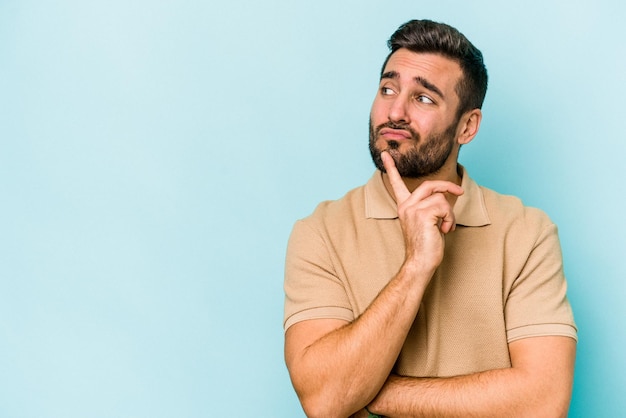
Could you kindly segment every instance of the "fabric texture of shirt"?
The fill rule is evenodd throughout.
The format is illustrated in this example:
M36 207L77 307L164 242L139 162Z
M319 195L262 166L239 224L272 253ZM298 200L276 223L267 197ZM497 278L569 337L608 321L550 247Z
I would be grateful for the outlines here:
M511 366L507 344L521 338L555 335L577 338L572 311L567 298L561 251L556 227L544 212L523 205L518 198L499 194L476 184L461 167L463 194L456 201L454 211L457 224L456 230L446 235L444 258L429 284L394 369L397 374L408 376L452 376ZM368 183L349 192L342 199L320 203L312 215L295 223L288 245L285 273L285 329L300 321L327 318L353 321L361 315L377 295L395 275L404 261L404 242L395 202L384 186L381 171L376 171Z

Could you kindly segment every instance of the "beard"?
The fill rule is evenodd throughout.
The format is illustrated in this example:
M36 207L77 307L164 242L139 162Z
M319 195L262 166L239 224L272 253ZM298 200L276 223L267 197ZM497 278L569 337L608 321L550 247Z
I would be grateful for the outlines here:
M369 130L369 149L374 163L381 172L386 172L381 157L382 151L388 151L394 160L397 170L402 177L413 178L421 178L435 174L442 168L452 152L458 120L454 122L442 132L434 133L422 140L419 134L407 124L399 124L389 121L374 128L370 117ZM411 140L410 149L400 152L400 142L393 140L387 141L386 148L378 148L376 144L380 131L384 128L401 129L411 133Z

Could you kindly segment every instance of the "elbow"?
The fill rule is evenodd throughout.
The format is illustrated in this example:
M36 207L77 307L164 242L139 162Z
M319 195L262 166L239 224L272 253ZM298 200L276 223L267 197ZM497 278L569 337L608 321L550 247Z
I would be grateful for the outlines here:
M558 418L567 418L571 399L571 392L563 390L546 390L543 399L535 404L534 408L530 407L527 415L535 417Z
M326 406L319 403L313 402L307 400L301 399L301 404L305 414L309 418L317 418L332 417L331 413Z
M349 391L327 384L312 390L299 390L294 386L302 407L305 413L308 418L344 418L349 416L364 408L367 403L362 397L348 390Z
M552 412L548 415L547 413L546 416L561 418L567 418L569 409L570 401L570 397L567 397L567 399L562 399L555 401L552 407Z
M299 395L300 402L305 413L308 418L335 418L333 417L342 418L351 415L354 411L346 411L346 405L324 396L303 396Z
M292 374L292 383L303 410L308 418L344 418L354 413L365 406L366 402L361 402L359 392L355 393L351 390L343 385L337 385L336 382L319 379L302 379L300 375ZM313 385L311 382L317 382Z
M569 405L561 405L549 404L544 406L541 408L536 408L529 412L530 416L536 417L557 418L567 418L568 416Z
M540 416L562 418L567 418L571 401L572 393L573 379L570 379L568 383L562 382L551 387L544 391L544 398L543 402L544 408Z

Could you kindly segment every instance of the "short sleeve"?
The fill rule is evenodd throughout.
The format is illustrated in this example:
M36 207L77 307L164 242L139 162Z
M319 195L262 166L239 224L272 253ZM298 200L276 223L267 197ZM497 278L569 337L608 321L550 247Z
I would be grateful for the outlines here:
M505 310L507 337L508 342L528 337L554 335L566 336L577 339L577 332L571 307L566 295L567 286L563 271L562 256L556 225L549 223L540 231L530 254L519 275L513 284L506 301Z
M284 287L285 295L284 328L285 330L295 323L311 319L331 318L352 321L354 317L343 283L336 275L332 255L322 233L314 228L308 220L300 220L295 224L289 239L286 258Z

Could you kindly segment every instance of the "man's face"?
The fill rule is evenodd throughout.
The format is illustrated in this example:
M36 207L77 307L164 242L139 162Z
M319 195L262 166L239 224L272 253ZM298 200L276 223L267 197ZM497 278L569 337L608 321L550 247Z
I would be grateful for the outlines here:
M457 133L459 100L455 88L463 73L458 63L439 54L414 53L406 49L400 49L391 56L386 65L381 78L378 92L372 106L370 117L370 151L377 168L385 172L380 155L382 151L388 151L394 159L399 172L404 177L421 178L435 173L448 161L452 151L458 152Z

